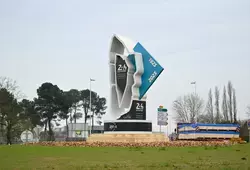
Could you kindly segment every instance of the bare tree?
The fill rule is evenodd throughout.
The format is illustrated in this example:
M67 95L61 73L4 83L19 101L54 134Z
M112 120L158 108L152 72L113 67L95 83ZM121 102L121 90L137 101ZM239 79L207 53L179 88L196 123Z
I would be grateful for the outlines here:
M233 114L235 124L237 121L237 106L236 93L234 88L233 90Z
M0 77L0 88L4 88L9 91L11 92L16 91L18 87L16 81L13 81L12 79L5 77Z
M176 114L175 117L176 121L181 122L187 122L191 121L189 119L189 115L186 104L186 96L182 97L178 97L173 103L173 109Z
M210 88L208 95L208 101L206 107L206 111L207 115L204 115L199 118L202 119L202 122L210 123L214 123L214 119L213 108L213 100L212 91Z
M228 105L230 118L230 122L233 122L233 99L232 101L233 97L232 94L233 96L233 87L231 81L229 81L227 86L228 90L227 88L228 92L227 90L228 94L228 99L229 97L228 101Z
M215 106L216 110L215 123L219 123L220 121L220 114L219 103L219 99L220 93L218 88L216 85L215 90Z
M0 77L0 89L3 88L4 88L10 92L14 95L16 99L20 99L24 97L24 96L19 89L19 88L16 81L11 79L12 78L4 77Z
M247 112L246 113L249 119L250 117L250 104L247 108Z
M204 101L198 95L194 94L190 94L182 97L178 97L177 100L174 101L173 105L173 109L176 115L175 116L176 121L181 122L195 122L199 119L199 115L201 115L204 105Z
M226 88L224 85L223 93L222 108L222 110L224 121L229 121L228 115L228 111L227 98L226 92Z
M211 123L211 120L208 114L201 114L200 116L199 114L198 121L198 122L203 123Z

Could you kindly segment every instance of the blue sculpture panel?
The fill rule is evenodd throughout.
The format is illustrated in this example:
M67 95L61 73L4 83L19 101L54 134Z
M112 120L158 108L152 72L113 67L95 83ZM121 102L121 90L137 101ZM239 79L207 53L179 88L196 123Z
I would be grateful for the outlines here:
M142 54L144 70L143 76L142 74L141 79L142 83L141 86L139 90L140 91L140 95L139 99L141 99L146 93L149 89L154 83L156 79L157 79L164 69L149 53L142 45L138 42L134 48L134 51Z

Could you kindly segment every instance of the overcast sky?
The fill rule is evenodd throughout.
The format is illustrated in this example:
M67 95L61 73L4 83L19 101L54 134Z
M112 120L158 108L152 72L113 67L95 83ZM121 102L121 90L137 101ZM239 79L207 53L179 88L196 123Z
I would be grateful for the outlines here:
M160 104L169 109L169 115L173 114L171 109L172 103L177 97L194 91L191 81L197 81L197 92L206 101L209 88L213 88L217 85L222 92L223 87L230 79L235 87L238 103L238 110L240 118L245 118L246 107L250 102L250 0L128 0L124 1L110 0L94 0L90 1L78 0L67 1L63 0L0 0L0 76L7 76L17 81L23 93L30 99L36 96L36 90L43 82L52 82L64 90L68 90L72 88L82 89L89 88L89 77L96 79L92 86L94 91L109 99L108 51L111 38L114 33L123 35L140 42L165 69L162 74L148 92L147 109L147 118L155 123L157 114L156 109Z

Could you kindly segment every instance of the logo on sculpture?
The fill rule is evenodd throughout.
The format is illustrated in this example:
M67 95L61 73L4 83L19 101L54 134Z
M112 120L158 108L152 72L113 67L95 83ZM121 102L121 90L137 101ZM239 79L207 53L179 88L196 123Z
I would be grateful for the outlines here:
M112 38L109 54L110 79L111 103L110 111L113 119L123 120L125 119L142 120L146 120L146 93L154 83L164 69L154 58L139 42L135 42L125 37L114 35Z
M120 72L125 72L126 73L127 72L127 68L126 64L121 65L123 64L119 64L118 67L117 71Z
M144 108L143 103L138 103L137 101L136 106L136 111L143 111Z
M117 126L114 122L113 124L110 124L109 127L110 130L113 131L117 128Z

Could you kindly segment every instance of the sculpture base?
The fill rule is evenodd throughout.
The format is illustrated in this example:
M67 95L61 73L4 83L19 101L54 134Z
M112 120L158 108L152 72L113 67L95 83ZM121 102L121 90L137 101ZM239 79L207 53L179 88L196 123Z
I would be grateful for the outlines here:
M105 121L104 124L104 133L152 133L152 123L151 121L143 120L114 120L110 121Z
M164 134L160 133L156 134L152 133L139 133L135 134L131 133L112 133L106 133L104 134L92 134L87 140L87 142L95 142L114 143L144 143L163 142L167 142L169 141L168 137Z
M105 121L104 124L104 134L92 134L87 140L87 142L102 142L113 143L111 142L118 143L140 143L145 142L143 143L158 142L165 142L169 141L168 137L163 133L158 134L152 133L152 123L151 121L143 120L115 120L111 121Z

